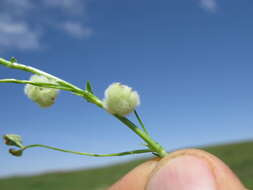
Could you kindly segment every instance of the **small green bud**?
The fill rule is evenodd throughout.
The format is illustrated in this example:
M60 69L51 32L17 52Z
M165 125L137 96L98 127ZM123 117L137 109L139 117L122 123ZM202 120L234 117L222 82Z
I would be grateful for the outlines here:
M46 88L27 84L25 87L24 91L25 93L28 97L29 98L38 104L39 106L44 107L48 107L54 104L56 98L59 90L51 88ZM55 81L53 81L43 76L33 75L32 77L31 75L30 81L34 82L43 83L55 83Z
M139 96L137 92L132 90L131 88L125 85L123 85L119 83L112 83L105 91L105 97L103 101L103 105L105 109L109 112L113 114L116 114L122 116L126 115L134 111L136 107L140 104L140 101Z
M18 60L14 57L11 57L10 62L12 63L16 63L17 61Z
M6 145L20 147L18 148L23 148L22 141L22 140L21 136L13 134L7 134L3 136L4 142Z
M21 149L18 150L14 149L9 149L9 153L13 155L14 156L18 156L16 157L22 156L23 150Z

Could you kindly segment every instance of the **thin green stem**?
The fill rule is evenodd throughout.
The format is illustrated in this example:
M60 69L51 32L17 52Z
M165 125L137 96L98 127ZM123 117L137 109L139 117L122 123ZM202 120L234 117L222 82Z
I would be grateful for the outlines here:
M120 116L116 115L114 115L116 118L126 125L139 136L146 142L148 146L151 150L159 155L159 157L164 157L168 154L167 153L162 146L151 138L150 136L140 129L133 123L125 117Z
M25 84L30 84L32 85L41 87L46 88L52 88L62 90L68 91L72 91L72 92L74 91L70 88L62 86L55 84L49 83L33 82L26 80L9 79L2 79L1 78L0 83L10 83Z
M151 152L151 150L147 149L142 149L138 150L128 151L118 153L106 154L101 154L87 153L83 153L74 151L66 150L50 146L39 144L32 144L34 145L29 145L24 147L22 150L25 150L31 148L38 147L45 148L53 150L58 151L69 153L81 155L85 156L102 157L120 156L121 156L133 154L139 154Z
M37 75L41 75L48 78L48 79L52 79L56 81L57 85L44 83L34 83L26 81L11 79L2 80L2 82L9 82L26 84L30 84L39 86L48 85L49 88L58 88L62 90L70 91L77 95L81 96L87 100L88 101L95 104L99 107L103 109L104 109L102 101L92 93L86 90L83 90L70 83L67 82L59 78L38 69L28 66L11 61L8 61L4 59L0 58L0 64L10 68L15 69L21 70L32 73ZM148 134L146 129L145 128L143 123L137 113L136 111L135 113L137 118L143 129L143 130L140 129L133 123L125 117L117 116L119 115L113 115L119 120L126 125L146 142L149 149L151 150L140 150L120 153L103 155L104 156L116 156L137 153L151 152L156 153L161 157L163 157L167 155L167 154L163 147L152 139ZM30 145L25 148L25 149L33 147L42 147L56 150L65 152L81 154L82 155L95 156L99 156L98 154L80 153L71 151L67 151L65 150L52 147L43 145Z
M149 135L149 134L146 128L145 127L145 126L141 119L136 110L134 110L134 113L136 117L144 132Z
M63 80L57 77L45 72L30 66L22 65L24 64L14 63L13 62L3 59L4 58L0 58L0 64L1 64L7 67L14 69L22 70L28 72L39 75L45 76L46 78L55 80L56 82L65 87L67 88L65 89L72 89L67 91L71 91L76 94L79 95L83 96L84 98L90 102L95 104L100 107L103 107L102 101L97 97L86 90L83 90L70 83Z
M0 58L0 64L1 64L7 67L14 69L22 70L24 71L34 73L32 74L42 75L50 79L53 79L58 82L65 86L67 86L76 90L77 91L83 91L83 90L63 80L50 74L40 70L33 67L17 63L14 63L10 61Z

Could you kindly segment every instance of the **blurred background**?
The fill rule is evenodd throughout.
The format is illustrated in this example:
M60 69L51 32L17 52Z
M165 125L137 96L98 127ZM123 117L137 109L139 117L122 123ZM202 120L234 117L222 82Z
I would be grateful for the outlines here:
M252 52L253 46L253 2L249 0L162 0L158 1L148 0L109 0L105 1L95 0L0 0L0 57L8 59L13 56L21 63L33 66L55 75L84 89L86 80L91 80L96 95L102 99L107 86L114 82L119 82L129 85L139 92L141 99L141 106L137 109L152 136L169 151L186 147L199 147L252 140L253 130L253 90L252 86L253 76ZM61 92L54 106L46 109L41 109L24 95L24 86L15 84L0 84L0 115L1 119L0 134L12 133L22 135L25 144L40 143L78 151L97 153L111 153L142 148L142 141L126 127L108 114L78 97L66 92ZM95 158L85 157L41 149L32 149L27 151L19 159L8 154L8 148L2 143L0 147L0 177L41 174L50 171L63 171L104 166L140 158L140 156L130 156L115 158ZM0 66L0 78L28 79L30 74Z

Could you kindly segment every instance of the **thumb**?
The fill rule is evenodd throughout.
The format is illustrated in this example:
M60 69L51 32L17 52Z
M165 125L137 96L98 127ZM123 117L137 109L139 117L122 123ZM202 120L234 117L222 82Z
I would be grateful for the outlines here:
M206 152L200 150L190 149L188 150L183 150L175 152L166 157L159 162L156 167L152 172L146 186L146 190L246 190L240 182L239 180L227 166L220 160L214 156Z
M191 149L185 149L187 150L182 150L171 153L167 156L161 160L157 159L157 158L146 162L140 165L131 171L125 176L108 189L111 190L179 190L246 190L246 189L235 175L221 160L214 156L206 152L201 150Z

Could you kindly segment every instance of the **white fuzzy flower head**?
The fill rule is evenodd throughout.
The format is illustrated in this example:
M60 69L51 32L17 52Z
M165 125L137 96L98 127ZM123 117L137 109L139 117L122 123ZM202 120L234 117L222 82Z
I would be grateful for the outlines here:
M25 94L33 101L37 103L40 107L48 107L54 104L56 98L59 90L51 88L45 88L27 84L24 89ZM32 75L30 79L31 82L50 83L54 83L54 81L50 80L44 76Z
M116 114L122 116L126 115L134 111L136 107L140 104L140 100L139 96L137 92L132 90L131 88L125 85L123 85L119 83L112 83L105 91L105 97L103 102L104 106L105 109L112 114Z

